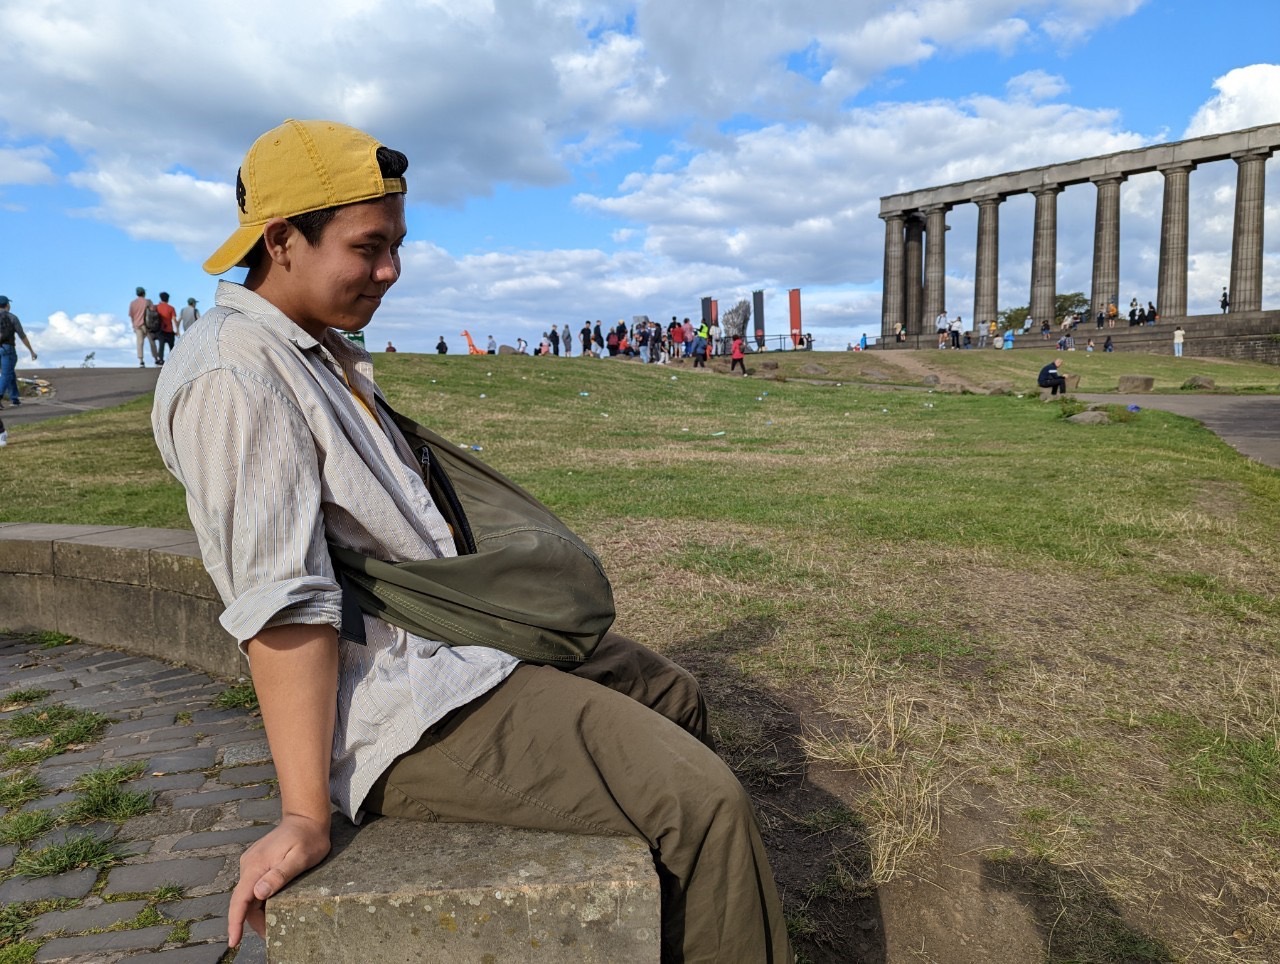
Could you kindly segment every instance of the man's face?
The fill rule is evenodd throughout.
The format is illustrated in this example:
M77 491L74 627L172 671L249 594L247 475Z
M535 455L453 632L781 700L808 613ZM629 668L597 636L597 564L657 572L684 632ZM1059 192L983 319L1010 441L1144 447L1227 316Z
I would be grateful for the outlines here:
M340 208L313 248L296 231L291 243L289 305L278 305L289 318L318 339L326 326L350 333L367 327L387 291L400 276L400 248L406 233L403 195L396 194L374 201Z

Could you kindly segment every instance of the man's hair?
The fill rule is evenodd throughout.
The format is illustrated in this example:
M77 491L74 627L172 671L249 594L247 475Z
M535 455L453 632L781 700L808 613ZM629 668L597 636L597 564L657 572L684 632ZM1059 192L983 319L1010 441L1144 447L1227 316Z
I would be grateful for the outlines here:
M318 245L326 228L341 208L348 205L339 205L291 216L286 219L302 236L310 247ZM375 152L382 178L398 178L403 176L409 165L407 156L401 152L380 145ZM257 267L264 253L265 245L260 237L246 257L245 262L251 270ZM245 190L239 170L237 176L237 195Z
M162 302L169 302L169 293L163 291L159 293L159 297Z
M140 286L136 288L136 295L140 297L145 296L145 289Z

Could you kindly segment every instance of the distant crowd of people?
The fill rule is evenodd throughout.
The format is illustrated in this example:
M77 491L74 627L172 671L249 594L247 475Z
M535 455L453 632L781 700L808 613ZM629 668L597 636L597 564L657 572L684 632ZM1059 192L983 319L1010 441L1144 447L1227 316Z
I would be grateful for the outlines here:
M139 368L145 367L144 354L144 345L148 347L155 367L163 367L166 350L172 351L178 335L190 329L200 317L196 297L187 298L187 303L179 312L170 302L169 292L160 291L158 303L147 297L145 288L138 286L136 290L136 298L129 304L128 313L135 336Z
M667 326L645 319L638 320L629 325L622 319L614 326L605 328L599 320L594 323L585 321L576 336L580 356L609 357L636 357L643 363L667 363L674 358L691 358L695 367L704 366L707 358L724 351L721 329L717 322L701 320L696 324L689 318L679 319L674 315ZM571 356L575 337L566 324L560 333L553 327L545 334L533 354Z

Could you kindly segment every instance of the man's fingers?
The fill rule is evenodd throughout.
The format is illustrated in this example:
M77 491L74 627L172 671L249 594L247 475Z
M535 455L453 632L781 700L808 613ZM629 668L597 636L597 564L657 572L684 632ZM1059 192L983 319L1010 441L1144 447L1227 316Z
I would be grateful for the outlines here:
M242 876L233 889L228 908L228 945L232 947L238 946L243 932L243 923L254 901L251 882Z

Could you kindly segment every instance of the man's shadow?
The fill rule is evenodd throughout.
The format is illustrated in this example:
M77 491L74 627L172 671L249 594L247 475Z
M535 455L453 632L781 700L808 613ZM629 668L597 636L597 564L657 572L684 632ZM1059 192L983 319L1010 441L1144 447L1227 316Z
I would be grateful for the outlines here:
M886 959L884 930L878 896L871 878L865 825L848 804L809 782L809 766L802 742L802 708L796 699L761 685L738 670L733 656L742 651L773 645L779 631L774 620L752 619L739 622L704 638L675 642L666 654L694 674L706 695L718 750L752 796L782 899L792 941L799 958L813 964L882 964Z

